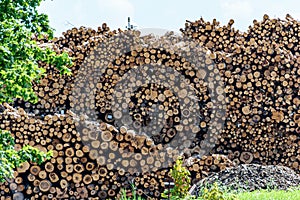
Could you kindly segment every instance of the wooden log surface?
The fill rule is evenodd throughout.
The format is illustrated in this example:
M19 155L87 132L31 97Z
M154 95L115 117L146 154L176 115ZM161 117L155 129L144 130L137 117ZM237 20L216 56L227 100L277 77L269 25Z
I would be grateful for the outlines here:
M194 117L191 110L181 108L189 103L189 93L184 85L173 84L176 94L170 88L157 84L140 84L135 77L129 77L130 84L138 86L138 90L130 95L128 104L123 104L120 100L120 110L112 111L112 97L122 98L124 94L113 87L136 66L146 66L155 63L162 64L184 75L188 85L194 88L199 94L195 97L199 100L200 120L196 127L188 129L195 138L191 143L180 142L179 146L189 147L190 152L186 152L186 165L191 172L193 183L213 172L216 172L237 164L250 163L285 165L300 173L299 140L300 126L299 96L300 70L299 39L300 23L289 15L284 19L272 19L265 15L262 21L255 20L246 33L233 28L233 19L223 26L215 20L211 23L201 19L193 22L188 21L181 31L184 36L192 39L208 53L203 62L208 65L207 70L195 71L190 62L177 53L178 47L169 45L167 50L152 48L138 48L120 55L106 70L101 80L89 80L88 90L95 91L95 100L87 105L81 96L83 85L76 85L76 78L82 71L90 74L92 69L82 67L85 60L96 48L98 44L104 44L107 39L120 34L121 30L111 31L105 23L96 30L84 27L74 28L65 32L62 37L49 41L45 39L38 40L40 44L50 44L58 52L66 51L75 58L71 76L60 76L58 71L53 67L40 63L47 71L47 76L33 87L40 101L35 105L17 100L12 107L6 104L0 107L0 128L11 131L16 140L16 149L20 149L23 145L29 144L43 150L53 150L53 158L40 166L33 163L26 163L15 172L15 179L0 185L0 196L6 198L27 199L84 199L88 197L102 199L118 197L120 188L129 188L129 182L133 179L139 193L158 199L164 187L164 181L168 176L168 169L161 169L167 158L177 153L171 149L164 154L158 153L180 133L179 124L187 124ZM225 124L223 129L218 129L222 125L217 125L213 132L213 136L205 146L214 146L208 154L196 160L195 156L202 153L203 140L209 136L208 131L212 116L209 110L214 106L210 101L209 86L204 80L212 80L218 73L225 86L225 95L219 95L219 100L226 102ZM125 126L114 126L115 120L119 119L125 124L134 120L133 127L137 129L149 124L154 106L165 113L166 117L157 119L164 126L158 131L148 132L151 137L141 135ZM84 111L87 107L96 111L99 121L88 121L90 116L79 116L67 110ZM124 116L122 109L130 109L129 116ZM170 72L167 77L171 80L177 77ZM222 88L218 88L215 94L222 94ZM154 124L151 130L158 130L158 125ZM217 71L211 67L211 61L217 67ZM143 37L145 41L154 39L150 37ZM143 173L138 173L137 168L142 169Z

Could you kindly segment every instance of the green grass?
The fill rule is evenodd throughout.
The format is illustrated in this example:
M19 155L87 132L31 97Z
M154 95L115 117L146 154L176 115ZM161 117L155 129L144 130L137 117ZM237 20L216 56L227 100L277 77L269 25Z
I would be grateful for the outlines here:
M224 187L223 189L219 188L221 192L222 190L223 192L223 197L225 197L225 199L231 199L230 197L236 196L235 197L239 200L300 200L300 187L290 189L286 191L282 190L269 190L271 189L265 190L258 190L251 192L239 192L225 189ZM121 192L122 196L121 196L120 200L145 200L140 197L136 197L136 193L133 185L132 187L132 193L133 197L129 198L130 197L126 197L126 190L123 189ZM204 200L200 197L195 200ZM207 200L207 198L203 198L206 200Z
M118 200L143 200L142 197L136 195L136 189L133 183L131 186L132 196L133 197L127 197L126 195L126 191L125 189L121 189L121 198Z
M246 192L237 194L238 199L241 200L300 200L300 190L287 191L273 190L270 191L266 190L259 190L251 192Z

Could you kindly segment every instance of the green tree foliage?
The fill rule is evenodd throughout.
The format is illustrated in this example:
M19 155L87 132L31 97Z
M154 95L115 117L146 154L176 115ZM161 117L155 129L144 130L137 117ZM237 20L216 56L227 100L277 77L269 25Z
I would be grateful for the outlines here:
M174 200L185 199L189 199L190 196L188 191L190 187L191 181L190 177L190 173L183 165L183 159L180 157L178 157L175 164L171 170L170 169L170 174L174 181L174 187L170 190L170 194L168 190L167 191L166 189L162 195L163 198L167 198L170 196L171 199Z
M37 9L42 0L0 0L0 105L5 102L12 102L16 98L20 98L30 102L37 102L37 97L32 88L33 83L39 81L45 74L45 70L38 65L39 61L47 63L56 67L61 73L71 74L69 67L72 63L67 53L58 54L48 47L42 47L36 42L36 38L41 38L45 37L49 39L53 38L53 29L50 28L47 15L38 13ZM20 166L23 162L30 161L40 164L46 159L50 158L51 152L44 153L35 148L28 146L23 147L19 152L14 149L14 140L8 131L0 131L0 183L12 177L15 168Z
M39 46L33 38L49 37L50 40L53 36L53 31L50 27L47 15L38 13L37 8L40 4L42 0L0 0L0 103L7 102L12 102L14 98L23 98L25 101L36 102L37 98L32 88L32 83L39 80L45 73L44 69L38 66L38 61L42 61L55 66L63 73L70 73L70 70L65 65L71 65L71 60L66 53L58 55L52 50L49 48Z
M14 170L16 167L20 167L21 164L27 161L31 161L40 164L46 159L50 159L52 154L52 152L50 151L46 153L42 152L37 149L30 146L26 146L21 149L20 151L16 151L14 148L15 143L13 138L8 131L4 131L0 130L0 182L3 182L7 179L5 178L9 178L13 177Z

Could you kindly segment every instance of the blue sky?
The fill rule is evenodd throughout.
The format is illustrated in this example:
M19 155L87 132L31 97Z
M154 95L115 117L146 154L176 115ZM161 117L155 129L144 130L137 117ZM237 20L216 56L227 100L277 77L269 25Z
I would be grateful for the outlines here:
M202 16L205 20L211 20L215 18L223 24L226 24L232 17L235 21L234 27L244 31L252 24L253 19L261 20L265 13L271 17L284 18L287 12L295 18L300 20L300 1L294 0L205 0L186 0L182 1L176 0L102 0L47 0L40 6L40 11L49 15L50 23L52 27L56 29L55 35L59 36L61 32L73 27L73 25L78 27L82 25L95 28L105 22L113 29L119 28L124 29L127 24L127 17L131 17L132 21L140 28L161 28L169 30L177 31L184 26L186 20L194 21L198 19Z

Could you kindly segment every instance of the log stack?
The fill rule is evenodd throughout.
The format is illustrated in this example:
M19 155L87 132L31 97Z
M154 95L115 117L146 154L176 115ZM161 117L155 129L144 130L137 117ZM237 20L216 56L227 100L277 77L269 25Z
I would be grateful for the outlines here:
M215 111L225 109L224 96L222 92L222 81L217 81L213 84L208 84L208 80L212 80L216 77L220 77L210 58L215 55L202 48L198 48L194 50L195 55L190 56L189 44L197 45L191 41L179 46L182 38L172 34L157 38L150 36L140 37L138 31L127 32L110 40L103 41L102 45L93 53L92 57L101 57L101 61L94 59L86 59L78 75L72 97L73 111L79 115L85 115L91 119L96 119L110 124L120 129L124 124L137 132L141 130L143 134L150 137L155 145L171 144L181 150L193 148L195 154L201 152L199 148L201 141L209 137L213 140L200 145L214 145L213 136L218 133L218 127L222 126L218 119L225 119L223 115ZM150 113L155 113L157 118L156 123ZM212 115L214 119L215 124L210 123ZM188 59L192 56L196 56L196 60ZM121 49L114 49L117 45ZM213 91L214 96L208 94ZM139 145L136 150L143 147Z
M71 76L61 74L55 67L42 62L38 64L46 70L47 76L42 79L39 83L34 83L33 88L39 99L37 103L33 104L19 100L15 101L15 107L22 107L27 112L34 113L38 116L56 113L62 113L71 107L69 97L73 87L75 78L85 58L103 40L110 37L116 33L116 31L110 31L110 28L104 23L96 30L89 28L83 26L79 28L73 28L63 33L63 36L56 38L50 41L45 38L37 41L40 46L44 46L52 48L56 53L67 52L69 56L73 58L73 65L70 67L72 74Z
M234 30L232 26L234 20L230 20L227 26L221 26L214 19L213 23L206 22L202 19L194 22L187 22L185 28L181 30L184 35L197 41L202 45L221 55L215 59L226 85L226 95L228 102L226 124L214 153L220 153L227 154L236 164L243 163L255 163L281 165L285 165L294 169L299 173L300 169L299 163L300 159L299 154L299 105L300 59L298 51L299 49L299 34L300 22L287 15L285 20L279 19L272 19L264 14L263 21L259 22L254 20L248 31L243 33Z
M206 155L201 157L201 159L193 157L188 158L185 162L187 169L190 171L192 179L192 184L195 184L200 180L207 177L210 173L219 172L225 170L225 169L234 167L235 165L227 156L218 154L214 154L210 155Z
M36 119L34 115L29 115L21 108L15 109L5 104L6 109L0 116L0 125L1 129L12 131L16 141L16 149L28 144L38 148L43 151L53 151L53 158L40 165L32 163L24 163L21 167L16 170L15 178L1 185L1 197L8 199L11 197L16 198L41 199L84 199L88 198L103 199L112 199L120 195L120 188L130 189L133 182L137 188L137 194L144 196L149 196L158 199L164 187L164 183L166 179L170 179L167 169L156 169L148 170L153 163L159 163L153 165L160 165L159 160L155 155L155 146L150 151L152 156L148 156L143 165L143 154L134 154L134 157L127 159L128 153L136 151L137 147L133 136L134 132L126 129L122 126L120 132L110 125L103 122L101 123L80 120L73 113L69 112L65 114L46 115L43 119ZM212 155L214 156L206 156L200 159L195 158L187 160L186 163L194 178L194 182L206 176L211 172L218 171L234 165L224 156ZM127 165L140 164L139 167L144 168L143 173L134 171ZM148 139L142 149L146 149L146 144L154 146L154 142ZM89 140L88 145L83 145ZM102 139L96 140L97 136ZM128 138L123 140L120 137ZM133 170L137 167L133 165ZM132 140L129 140L129 134Z
M300 173L299 157L300 112L299 107L300 59L299 50L300 23L287 14L286 20L270 19L266 14L261 22L255 20L246 33L233 29L233 19L225 27L215 20L211 23L201 19L194 22L188 21L182 30L183 38L170 33L158 38L151 36L139 36L139 31L110 31L106 24L96 30L83 27L66 31L63 36L52 41L39 40L41 45L50 45L58 52L66 51L75 58L71 76L61 76L54 67L39 63L47 72L47 76L34 86L40 102L33 104L17 100L13 108L6 104L4 110L0 110L0 128L11 131L16 140L16 150L28 144L44 151L53 150L53 158L39 166L33 163L26 163L16 171L14 179L0 185L0 199L113 199L118 196L121 188L130 189L130 182L135 184L139 195L159 199L165 180L170 178L168 173L172 163L180 153L184 153L187 167L191 173L193 183L205 177L211 172L217 172L238 164L251 163L285 165ZM189 45L199 45L196 58L200 60L198 64L205 67L199 69L188 59ZM164 76L153 74L158 81L154 82L139 78L149 76L150 70L159 68L164 70ZM226 113L214 112L215 107L219 110L226 108ZM139 42L150 45L139 46L135 38L139 38ZM151 113L159 113L155 121ZM191 95L189 88L193 88L196 94ZM217 118L221 119L212 125L211 121ZM177 145L180 151L170 147ZM127 85L137 89L131 91ZM198 102L193 104L191 96ZM222 120L226 120L223 128ZM223 81L225 86L218 83ZM213 94L217 97L215 102Z

